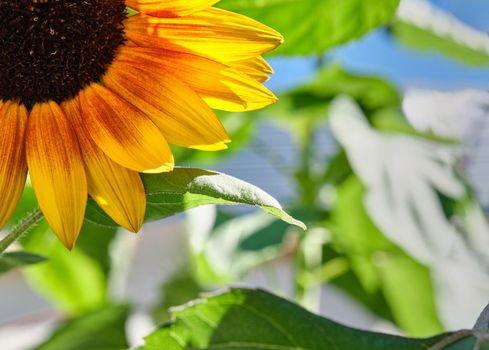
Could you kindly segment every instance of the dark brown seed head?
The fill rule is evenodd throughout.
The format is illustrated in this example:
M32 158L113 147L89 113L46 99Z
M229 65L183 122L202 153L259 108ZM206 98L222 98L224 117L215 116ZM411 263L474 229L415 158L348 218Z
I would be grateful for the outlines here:
M115 56L117 48L124 42L124 34L123 21L126 17L124 0L0 0L0 100L17 100L31 108L35 103L53 100L60 103L77 95L79 91L91 83L100 80Z

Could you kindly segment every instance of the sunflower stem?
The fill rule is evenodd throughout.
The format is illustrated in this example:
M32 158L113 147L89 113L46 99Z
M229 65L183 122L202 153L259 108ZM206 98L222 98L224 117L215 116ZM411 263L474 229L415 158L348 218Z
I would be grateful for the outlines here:
M10 245L16 241L22 236L32 229L43 217L42 211L38 208L37 209L22 219L19 223L14 226L0 242L0 254L2 254Z

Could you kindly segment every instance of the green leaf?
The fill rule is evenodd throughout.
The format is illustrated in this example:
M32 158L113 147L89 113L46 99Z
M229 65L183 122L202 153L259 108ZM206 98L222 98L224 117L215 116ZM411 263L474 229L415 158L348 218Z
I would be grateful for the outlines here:
M209 204L232 205L243 204L261 207L265 211L292 225L305 229L304 224L288 215L274 198L255 186L233 177L220 173L194 168L176 168L173 172L142 176L147 196L147 202L146 221L152 221L168 217L192 208ZM93 201L89 201L86 217L89 221L112 227L117 226Z
M374 291L380 287L380 277L374 264L372 259L378 251L384 252L392 250L393 246L382 234L375 226L367 215L363 206L363 198L364 190L362 184L353 174L337 188L337 199L331 213L331 220L329 224L332 232L335 246L340 252L344 252L350 258L352 267L362 283L365 290L370 292Z
M398 40L407 46L422 51L432 51L437 50L443 54L454 59L473 66L485 66L489 65L489 53L487 53L473 49L467 46L462 42L457 42L448 37L441 37L436 33L425 30L407 22L399 21L392 27L394 33Z
M373 112L387 108L395 108L399 106L401 102L401 98L395 87L380 78L372 76L353 74L345 70L340 65L334 64L323 68L317 74L312 81L301 86L286 94L285 97L291 99L291 107L296 110L327 105L337 96L345 94L351 96L362 108L367 114Z
M13 269L35 264L40 263L46 261L45 257L35 254L27 252L7 252L9 253L0 254L0 275L9 271Z
M429 13L430 18L422 20L419 24L419 19L412 14L413 18L409 18L404 16L395 20L391 28L393 33L398 40L405 45L420 51L437 51L451 58L472 66L485 66L489 65L489 40L486 33L478 32L474 29L469 27L452 16L439 9L431 9L431 11L421 10L417 12ZM432 6L420 4L423 6ZM447 23L451 25L444 25Z
M68 321L63 324L52 334L50 338L33 350L121 350L129 348L125 334L125 325L129 311L127 306L118 305L116 306L111 306L89 313L77 318Z
M431 335L443 330L437 315L433 287L429 270L409 257L398 247L385 238L368 216L363 205L364 188L356 176L352 175L338 187L337 201L332 211L330 225L334 240L335 247L349 258L353 270L362 283L364 289L371 294L381 289L397 323L407 334L421 336ZM418 312L411 312L414 308Z
M388 303L391 307L395 319L406 333L410 335L420 336L424 335L429 336L435 333L444 330L438 319L434 296L436 295L432 284L430 271L425 267L403 254L378 254L376 264L380 274L382 290ZM416 307L419 312L413 313L413 307Z
M174 310L174 323L164 326L147 337L144 350L196 350L201 349L268 350L327 350L331 349L346 350L427 350L432 346L437 345L436 349L465 350L473 349L476 338L469 331L453 335L444 335L428 339L413 339L370 332L353 329L313 314L286 300L260 290L232 289L222 294L204 297L185 306ZM448 346L442 346L445 341Z
M301 55L320 54L333 47L361 37L369 31L385 24L390 20L399 4L399 0L378 0L374 1L356 0L251 0L222 0L217 6L249 16L279 31L285 37L285 43L272 53L274 54Z

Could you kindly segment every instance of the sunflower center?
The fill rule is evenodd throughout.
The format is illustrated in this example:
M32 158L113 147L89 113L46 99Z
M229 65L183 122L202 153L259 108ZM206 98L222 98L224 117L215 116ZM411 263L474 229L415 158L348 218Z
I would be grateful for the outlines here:
M52 100L60 103L77 95L79 91L91 83L100 80L114 58L118 47L124 42L124 28L122 23L126 16L124 0L0 0L0 100L18 100L30 108L36 103Z

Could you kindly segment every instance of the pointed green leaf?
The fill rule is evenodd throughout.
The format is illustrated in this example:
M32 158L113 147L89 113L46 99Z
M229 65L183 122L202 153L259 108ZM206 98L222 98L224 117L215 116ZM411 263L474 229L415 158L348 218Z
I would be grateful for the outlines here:
M0 255L0 275L9 271L13 269L22 267L43 262L47 259L42 256L35 254L27 252L9 252Z
M203 205L213 204L222 205L232 205L243 204L260 207L265 211L292 225L305 229L305 224L293 218L285 212L277 201L267 193L253 185L228 175L200 169L190 168L176 168L173 172L142 176L147 196L147 204L146 221L153 221L171 216L184 211ZM108 226L117 226L93 201L89 201L86 218L92 222Z
M434 5L427 1L419 1L411 0L409 1L404 1L399 8L397 18L392 24L391 28L395 36L399 39L401 43L418 50L431 52L435 50L451 58L473 66L489 66L489 40L487 33L478 30L464 23L450 13Z
M427 52L437 51L451 58L469 65L476 66L489 66L489 53L482 50L478 50L469 46L464 42L458 42L448 36L440 36L440 34L430 30L421 28L411 23L399 20L392 26L393 32L398 40L405 45L417 50Z

